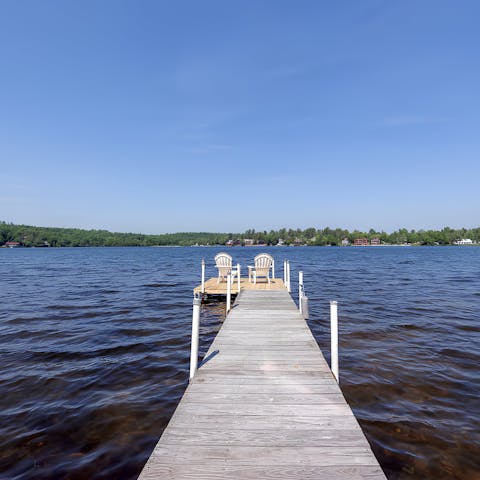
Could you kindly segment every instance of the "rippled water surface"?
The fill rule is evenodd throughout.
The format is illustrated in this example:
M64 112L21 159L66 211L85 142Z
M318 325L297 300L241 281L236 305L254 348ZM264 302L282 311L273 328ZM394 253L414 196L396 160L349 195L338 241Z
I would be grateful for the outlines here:
M192 248L0 249L0 477L11 479L136 479L186 388L188 373L192 288L198 283L201 257L206 257L208 275L214 276L213 257L220 248ZM341 386L389 479L480 479L480 247L268 248L281 266L285 257L291 260L292 276L302 267L311 308L310 325L327 359L329 355L328 300L335 299L339 301ZM201 349L203 355L222 323L225 304L210 302L202 306ZM251 264L257 248L234 248L228 251L243 265Z

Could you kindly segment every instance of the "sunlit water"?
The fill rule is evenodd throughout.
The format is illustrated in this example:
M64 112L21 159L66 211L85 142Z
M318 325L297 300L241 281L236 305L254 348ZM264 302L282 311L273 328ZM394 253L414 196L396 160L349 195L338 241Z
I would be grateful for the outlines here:
M0 477L11 479L134 479L138 475L175 408L187 384L190 340L192 288L199 282L201 257L207 259L207 276L214 276L213 257L220 248L80 248L76 249L0 249ZM267 250L276 257L279 276L284 257L291 260L292 279L300 267L304 270L306 291L310 299L310 326L323 351L329 360L329 299L338 300L340 321L340 364L341 386L389 479L480 479L480 248L444 247L297 248L273 247ZM220 327L224 314L224 304L211 302L202 307L201 348L203 355ZM233 248L228 251L245 267L250 264L258 248Z

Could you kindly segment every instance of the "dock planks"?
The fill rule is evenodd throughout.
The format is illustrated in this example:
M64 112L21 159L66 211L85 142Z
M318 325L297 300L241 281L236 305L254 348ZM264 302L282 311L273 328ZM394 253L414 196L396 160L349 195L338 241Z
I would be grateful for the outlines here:
M242 290L194 378L188 387L171 420L140 475L139 480L168 479L352 479L386 480L384 475L305 321L301 316L288 292L284 288L277 290Z
M263 278L258 279L256 284L248 280L248 278L241 277L240 290L268 290L266 291L275 290L285 290L286 288L282 279L275 278L270 280L270 284ZM205 294L214 295L226 295L227 291L227 284L225 280L217 283L217 278L210 278L205 283ZM232 283L231 292L233 294L238 294L238 283L236 277ZM194 294L198 294L201 293L201 285L194 288Z

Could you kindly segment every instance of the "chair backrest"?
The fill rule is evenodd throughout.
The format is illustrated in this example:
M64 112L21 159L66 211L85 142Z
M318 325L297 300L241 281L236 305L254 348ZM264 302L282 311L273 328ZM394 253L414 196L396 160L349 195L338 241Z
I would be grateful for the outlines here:
M216 266L219 270L219 274L223 275L227 275L231 270L232 266L232 258L229 254L222 252L220 252L215 256L215 260Z
M273 258L270 254L263 253L258 255L254 258L255 269L257 273L257 276L262 275L268 275L269 271L272 266L273 262Z

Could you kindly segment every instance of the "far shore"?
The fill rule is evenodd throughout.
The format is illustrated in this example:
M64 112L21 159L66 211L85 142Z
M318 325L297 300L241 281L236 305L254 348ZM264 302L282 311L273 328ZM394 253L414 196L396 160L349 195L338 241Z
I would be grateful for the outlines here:
M25 249L39 249L43 250L47 249L90 248L223 248L227 249L236 248L295 248L307 247L310 248L315 247L324 248L328 247L349 248L370 248L393 247L480 247L479 243L465 245L443 244L434 245L418 244L392 244L370 245L310 245L306 244L302 245L240 245L228 246L220 244L208 245L94 245L58 246L51 246L47 247L41 246L29 246L23 245L14 247L10 247L5 245L0 245L0 249L12 250Z

